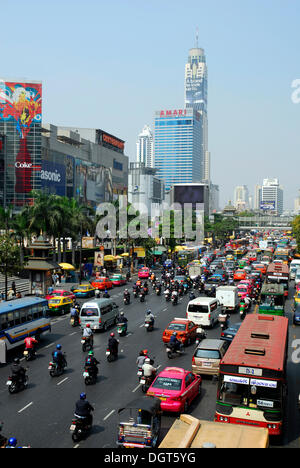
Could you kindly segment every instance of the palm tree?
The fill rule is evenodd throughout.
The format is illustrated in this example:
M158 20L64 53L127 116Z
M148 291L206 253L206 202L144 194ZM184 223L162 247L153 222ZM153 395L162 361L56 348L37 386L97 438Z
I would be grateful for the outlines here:
M11 226L14 232L15 237L19 241L20 253L20 264L23 265L24 263L24 242L26 238L30 239L31 232L29 227L31 218L31 207L27 205L23 208L21 212L16 215L12 220Z

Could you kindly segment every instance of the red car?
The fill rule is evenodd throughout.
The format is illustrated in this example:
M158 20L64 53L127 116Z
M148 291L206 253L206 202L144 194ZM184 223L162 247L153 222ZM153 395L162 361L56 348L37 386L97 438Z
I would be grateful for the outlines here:
M150 271L148 267L145 267L141 268L138 272L138 278L143 278L148 279L150 275Z
M161 410L164 411L180 413L188 411L189 406L194 399L201 394L201 388L202 380L200 376L198 376L190 371L175 367L167 367L161 372L157 376L148 390L147 395L156 397L161 400Z
M112 281L105 277L98 277L100 278L96 278L91 284L94 288L100 290L111 289L113 286Z
M52 293L45 296L45 299L50 300L51 298L59 296L71 298L73 300L77 299L76 298L75 294L73 294L73 292L65 290L54 290Z
M236 270L234 274L234 281L238 281L245 280L247 275L246 271L244 270Z
M187 319L181 318L175 318L167 327L163 333L162 339L164 343L168 343L173 333L176 332L177 334L177 338L182 341L183 345L188 345L192 342L196 340L196 334L198 326L191 321Z

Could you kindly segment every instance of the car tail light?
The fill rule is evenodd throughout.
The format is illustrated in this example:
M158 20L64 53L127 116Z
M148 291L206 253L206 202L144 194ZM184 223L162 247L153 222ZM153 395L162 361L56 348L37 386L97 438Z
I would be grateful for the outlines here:
M101 322L101 317L99 320L99 325Z
M195 357L193 356L192 360L192 364L195 364Z
M221 334L221 338L223 336L225 336L224 332L222 332Z

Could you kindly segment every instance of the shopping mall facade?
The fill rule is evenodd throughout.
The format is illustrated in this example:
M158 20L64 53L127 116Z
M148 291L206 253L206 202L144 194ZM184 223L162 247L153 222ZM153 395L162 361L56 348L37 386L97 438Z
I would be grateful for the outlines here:
M124 153L125 141L100 129L88 129L65 127L58 127L54 125L42 123L42 84L38 82L9 82L0 80L0 206L13 206L13 210L19 210L26 204L33 204L31 190L40 190L62 196L73 197L80 202L96 207L101 202L114 200L121 194L127 194L128 184L128 158Z

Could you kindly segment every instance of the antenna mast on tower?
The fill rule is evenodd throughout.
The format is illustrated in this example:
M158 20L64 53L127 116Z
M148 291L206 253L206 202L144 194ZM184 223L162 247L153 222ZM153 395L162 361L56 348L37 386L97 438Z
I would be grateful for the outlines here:
M196 31L196 48L199 48L198 44L199 34L199 29L197 26Z

